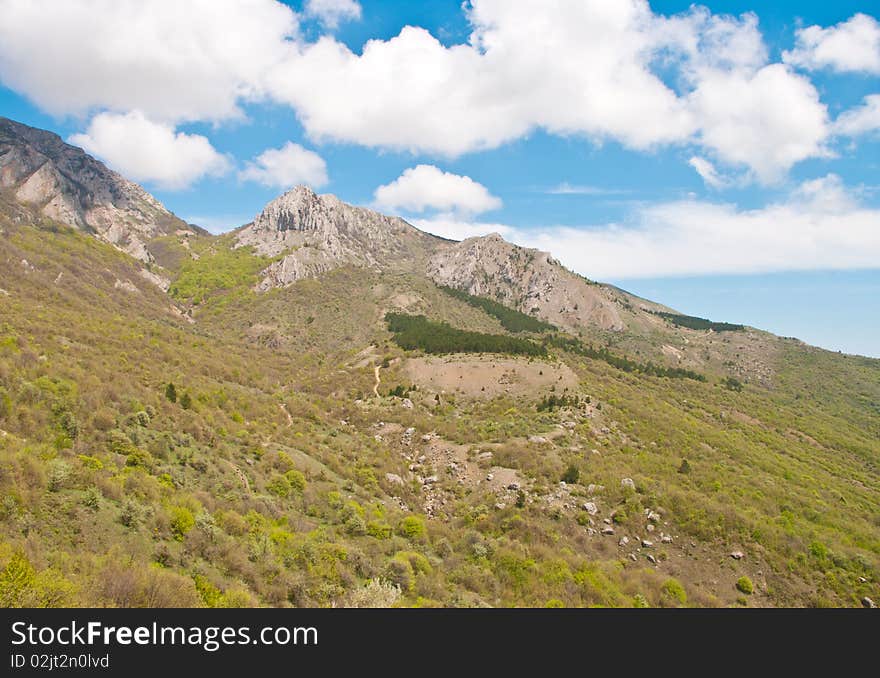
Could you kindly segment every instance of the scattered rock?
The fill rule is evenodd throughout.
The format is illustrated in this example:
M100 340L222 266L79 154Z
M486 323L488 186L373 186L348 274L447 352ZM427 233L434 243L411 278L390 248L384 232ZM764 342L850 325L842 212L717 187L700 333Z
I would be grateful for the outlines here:
M601 529L601 533L604 535L614 535L615 533L614 528L609 525L607 525Z
M629 542L629 540L627 536L622 536L618 543L620 547L625 547Z
M494 479L494 475L492 473L488 473L486 476L486 480L488 481L492 481Z
M655 545L650 541L646 539L641 539L641 544L643 548L651 548Z
M661 518L660 514L651 510L647 510L647 520L654 523L659 522Z
M585 502L582 506L583 510L584 510L590 515L595 515L598 513L598 509L597 505L593 502Z
M634 562L637 562L637 557L636 555L631 553L629 556L630 560Z
M4 296L10 296L10 294L7 290L0 288L0 294L2 294Z
M864 596L861 601L863 607L867 608L872 609L876 608L876 605L870 597Z
M645 527L648 532L652 532L655 530L655 526L653 524L649 524Z
M649 554L646 557L648 561L652 563L652 564L656 564L657 562L656 558L653 555Z
M129 281L124 281L117 279L114 284L114 288L122 290L131 293L140 293L140 291L134 284Z
M743 552L739 551L735 551L731 553L730 552L730 557L734 559L735 560L741 560L744 556Z
M398 475L393 473L386 473L385 476L386 480L392 484L403 485L405 484L404 480Z
M534 435L528 437L528 442L535 444L546 444L548 441L546 437Z
M672 543L673 541L673 537L669 535L662 535L661 538L661 543Z
M401 403L401 406L406 409L413 409L414 406L412 401L408 398L404 398Z
M507 506L503 503L496 503L493 507L497 510L504 510L506 507Z
M520 487L519 483L510 483L507 487L508 490L517 491L521 488Z
M629 478L623 478L621 481L621 485L626 488L628 488L634 490L636 489L633 479Z
M592 495L602 491L605 489L604 486L590 483L587 488L588 494Z
M426 477L423 481L423 485L429 485L437 483L439 479L436 475Z

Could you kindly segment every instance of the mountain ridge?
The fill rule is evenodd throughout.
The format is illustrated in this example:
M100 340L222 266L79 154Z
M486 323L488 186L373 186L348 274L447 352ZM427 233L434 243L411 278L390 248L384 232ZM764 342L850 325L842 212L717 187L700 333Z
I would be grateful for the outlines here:
M167 210L158 200L137 184L126 179L77 147L65 142L56 134L0 117L0 187L9 190L19 201L35 207L41 214L72 226L89 231L145 263L152 263L154 259L147 247L148 240L182 230L193 234L194 229Z

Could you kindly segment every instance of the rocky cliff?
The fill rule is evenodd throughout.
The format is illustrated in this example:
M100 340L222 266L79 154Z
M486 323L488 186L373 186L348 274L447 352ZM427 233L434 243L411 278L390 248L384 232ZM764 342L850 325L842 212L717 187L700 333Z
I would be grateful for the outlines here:
M91 232L145 263L153 260L145 245L151 238L191 228L166 209L160 202L138 185L127 180L78 148L67 144L56 134L24 125L5 118L0 118L0 188L11 192L15 199L32 207L45 216L63 223Z

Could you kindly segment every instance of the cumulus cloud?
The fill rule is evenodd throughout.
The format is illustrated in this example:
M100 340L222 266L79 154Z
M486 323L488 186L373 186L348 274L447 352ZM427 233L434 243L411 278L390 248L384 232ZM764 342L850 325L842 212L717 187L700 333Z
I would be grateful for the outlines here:
M880 74L880 22L866 14L858 13L845 22L826 28L815 25L800 29L796 33L796 48L783 53L783 60L793 65L811 70L827 68L838 72L860 72Z
M229 171L231 167L230 161L215 150L207 138L175 131L172 126L151 121L138 111L122 115L109 113L102 113L93 118L86 132L72 135L69 141L107 162L111 167L130 179L140 182L148 182L170 190L183 189L207 175L219 176Z
M748 167L762 183L778 182L795 163L809 158L829 155L825 146L830 130L827 108L820 102L816 88L805 78L791 72L784 64L772 64L753 72L713 70L704 74L699 85L689 97L694 111L701 120L700 140L715 156L731 165Z
M755 15L721 16L699 6L669 17L654 13L646 0L472 0L464 5L472 31L467 42L446 46L424 29L407 25L394 38L369 40L358 53L327 34L310 43L299 32L297 13L276 0L188 0L144 6L135 0L0 0L0 80L54 113L80 113L94 109L141 110L155 121L220 120L241 115L241 101L267 100L291 106L310 138L449 157L497 147L539 129L555 135L578 136L597 144L611 139L638 151L672 145L695 145L714 162L744 169L765 184L780 179L795 162L824 155L831 125L815 88L807 78L783 64L771 63ZM833 29L804 29L801 42L819 55L836 42L825 34L854 24L857 35L868 35L876 21L862 14ZM328 24L357 15L359 4L351 0L309 0L304 11ZM850 66L871 67L869 56L850 57ZM789 56L790 63L803 63L806 57Z
M289 188L298 184L306 184L314 188L321 187L328 182L326 163L320 155L292 142L287 142L283 147L276 149L268 149L251 161L239 174L240 180L256 182L268 187L279 188Z
M866 96L862 105L844 112L837 118L834 124L835 133L845 136L856 137L871 133L880 131L880 94Z
M496 231L518 244L550 251L567 266L584 275L596 279L616 279L728 273L734 274L794 270L873 268L880 259L880 210L865 207L837 176L830 175L801 185L783 201L748 211L726 203L691 200L670 202L639 208L627 222L584 227L555 227L524 229L496 224L422 220L415 223L420 229L449 237L467 237Z
M0 80L53 114L81 114L98 108L124 112L137 109L156 121L219 120L240 115L238 101L263 97L262 73L288 56L289 39L298 36L297 14L276 0L181 0L147 3L137 0L0 0Z
M274 96L295 108L308 134L314 138L449 156L495 147L540 128L557 135L580 135L597 142L610 138L638 151L670 144L700 143L719 161L749 169L761 182L776 182L795 162L822 155L829 130L827 111L810 81L781 64L770 64L755 16L718 17L699 7L671 18L655 15L644 0L566 2L562 0L472 0L467 13L473 29L468 43L447 47L422 28L407 27L390 40L371 40L359 55L330 37L302 46L267 78ZM682 92L672 89L654 71L658 62L677 70Z
M355 20L360 19L362 11L360 4L355 0L307 0L305 7L305 13L309 16L316 17L327 27L333 29L337 27L343 20Z
M428 165L420 165L403 171L401 176L392 182L377 188L374 195L376 206L381 209L401 210L417 213L430 209L437 210L446 213L477 214L500 208L503 204L500 199L492 195L486 187L468 177L445 172L434 166Z

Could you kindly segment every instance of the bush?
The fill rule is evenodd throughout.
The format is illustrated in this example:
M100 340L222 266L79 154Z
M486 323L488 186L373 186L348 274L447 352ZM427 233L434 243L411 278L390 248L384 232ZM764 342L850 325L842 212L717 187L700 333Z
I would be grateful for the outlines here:
M185 507L179 506L172 509L170 524L172 532L176 540L183 541L185 536L195 525L195 519L190 510Z
M747 595L751 595L754 591L754 587L753 583L748 576L742 576L737 580L736 585L736 589L743 593Z
M568 484L574 484L578 482L579 478L579 469L573 464L568 466L568 467L562 475L561 480Z
M661 601L668 606L684 606L687 602L687 594L682 584L677 579L671 578L665 581L661 587Z
M398 534L412 540L423 538L426 533L425 523L422 519L416 516L408 516L401 520L398 526Z
M175 403L177 402L177 394L175 385L172 383L168 383L165 390L165 396L170 402Z

